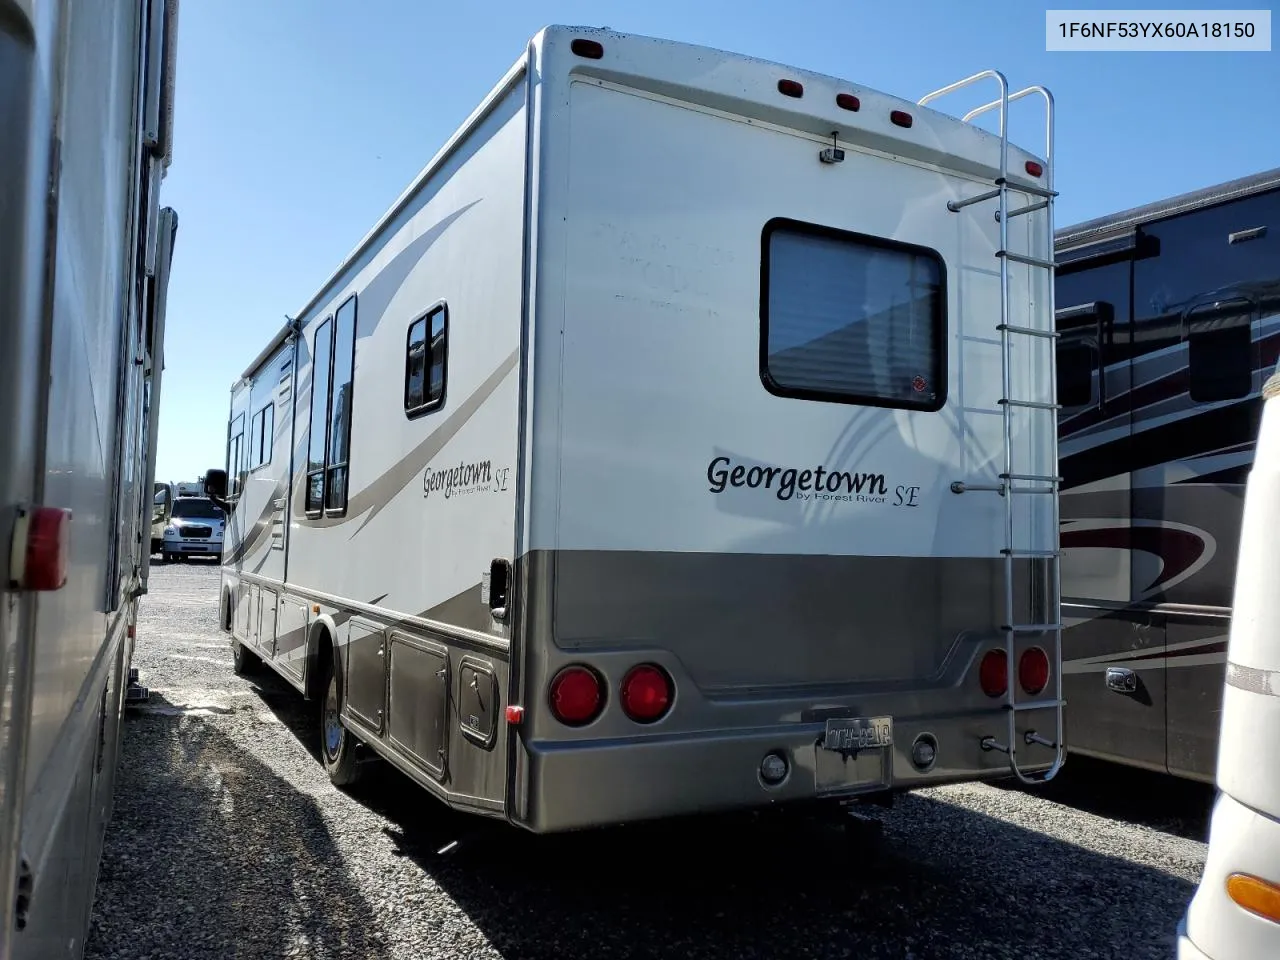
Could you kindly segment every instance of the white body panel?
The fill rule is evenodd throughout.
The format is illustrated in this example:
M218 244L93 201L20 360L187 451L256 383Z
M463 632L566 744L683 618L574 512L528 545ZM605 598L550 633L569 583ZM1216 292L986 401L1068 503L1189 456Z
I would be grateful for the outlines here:
M1275 749L1280 727L1280 593L1276 588L1280 558L1280 428L1280 382L1273 378L1266 390L1254 461L1247 484L1234 590L1216 774L1219 793L1210 827L1209 846L1203 877L1179 927L1179 958L1260 960L1280 956L1280 924L1241 909L1227 894L1226 879L1234 873L1249 874L1280 888L1280 753Z

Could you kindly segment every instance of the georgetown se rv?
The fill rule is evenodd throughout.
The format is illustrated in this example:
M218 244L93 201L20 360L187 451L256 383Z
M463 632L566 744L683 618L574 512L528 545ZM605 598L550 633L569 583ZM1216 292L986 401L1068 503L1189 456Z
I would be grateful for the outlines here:
M861 797L946 781L1053 774L1061 760L1056 542L1051 165L972 123L835 78L717 51L603 30L548 27L311 301L263 348L231 391L226 471L210 470L206 487L228 505L221 611L241 671L262 660L320 706L324 763L336 783L352 781L360 742L450 805L543 831L802 800ZM998 72L957 84L1004 119L1009 100L1039 97L1052 130L1052 99L1039 87L1011 94Z
M1067 741L1071 751L1204 781L1214 777L1231 605L1246 479L1253 460L1265 378L1275 369L1280 345L1280 168L1061 230L1056 239L1063 528L1061 532Z
M131 666L139 599L146 589L168 281L177 230L177 216L158 202L171 158L177 24L177 0L65 0L47 3L0 2L0 109L5 137L0 159L0 456L0 550L5 595L0 611L0 956L8 960L73 960L84 954L106 828L112 812L126 701L143 695Z

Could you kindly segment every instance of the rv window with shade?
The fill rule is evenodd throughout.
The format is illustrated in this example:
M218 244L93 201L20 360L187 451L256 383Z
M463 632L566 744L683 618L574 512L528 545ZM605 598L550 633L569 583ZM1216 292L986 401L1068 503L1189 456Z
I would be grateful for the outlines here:
M406 414L411 418L427 413L442 405L445 393L448 316L447 306L440 304L410 324L407 338L404 406Z
M944 350L945 277L943 261L936 251L792 221L776 220L766 226L763 240L761 377L769 391L780 396L926 411L938 411L946 401Z
M1247 300L1235 299L1198 306L1188 312L1186 319L1190 398L1196 402L1213 402L1246 397L1253 389L1253 373L1252 304Z

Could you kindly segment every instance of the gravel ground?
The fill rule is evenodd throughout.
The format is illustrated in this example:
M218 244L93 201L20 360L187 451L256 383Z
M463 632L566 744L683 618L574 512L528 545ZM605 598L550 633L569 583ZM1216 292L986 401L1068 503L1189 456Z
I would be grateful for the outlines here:
M113 821L108 830L87 958L128 958L525 958L702 957L749 958L1169 958L1175 925L1202 868L1210 790L1075 760L1042 795L973 784L911 794L875 816L884 824L884 844L866 851L838 842L837 832L814 822L761 822L733 817L542 839L451 813L388 769L350 795L331 787L314 753L313 719L300 697L270 673L247 680L233 676L229 648L215 627L217 567L196 563L155 568L141 614L135 663L152 692L150 704L129 710Z

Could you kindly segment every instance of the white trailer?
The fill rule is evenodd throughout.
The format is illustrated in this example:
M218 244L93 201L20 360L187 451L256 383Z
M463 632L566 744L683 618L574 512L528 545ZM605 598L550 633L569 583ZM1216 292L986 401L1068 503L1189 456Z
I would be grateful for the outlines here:
M145 593L168 280L177 226L175 213L159 204L161 184L171 159L177 3L168 0L0 0L0 385L0 562L4 592L0 615L0 958L75 958L84 952L106 824L110 819L125 700L140 692L131 669L138 598Z
M840 79L709 49L596 29L548 27L309 302L263 348L231 390L226 470L210 470L205 487L227 505L221 613L241 670L262 660L320 706L325 764L336 783L352 781L360 743L452 806L548 832L697 811L872 796L945 781L1052 774L1061 762L1056 534L1051 158L1023 151L969 122ZM1052 131L1052 99L1039 87L1011 94L998 72L964 80L990 83L1003 132L1009 100L1042 94Z

